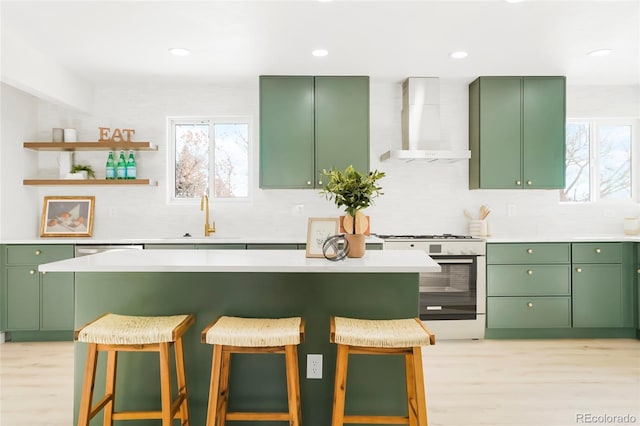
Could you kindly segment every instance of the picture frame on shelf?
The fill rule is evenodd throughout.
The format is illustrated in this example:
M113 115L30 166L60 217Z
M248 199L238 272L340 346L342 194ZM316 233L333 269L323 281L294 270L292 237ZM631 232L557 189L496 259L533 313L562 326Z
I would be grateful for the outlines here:
M40 237L91 237L93 228L94 216L95 196L45 196L43 201L41 227L40 232Z
M306 257L315 257L320 258L324 257L323 250L323 245L327 238L332 236L338 234L340 226L340 219L337 217L332 217L330 218L309 218L308 221L307 237L306 242Z

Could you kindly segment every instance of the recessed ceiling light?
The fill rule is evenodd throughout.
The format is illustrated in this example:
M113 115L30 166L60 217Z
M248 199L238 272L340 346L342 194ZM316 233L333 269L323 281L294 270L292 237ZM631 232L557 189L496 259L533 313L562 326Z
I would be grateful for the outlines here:
M449 55L451 58L458 59L466 58L468 55L468 53L464 51L455 51L457 52L453 52Z
M170 48L169 51L172 54L176 56L186 56L190 54L190 50L189 50L185 48Z
M318 57L323 57L328 55L328 51L324 49L317 49L312 51L312 55Z
M596 57L600 56L604 56L608 55L612 53L612 50L610 49L598 49L600 50L595 50L588 53L589 56L593 56Z

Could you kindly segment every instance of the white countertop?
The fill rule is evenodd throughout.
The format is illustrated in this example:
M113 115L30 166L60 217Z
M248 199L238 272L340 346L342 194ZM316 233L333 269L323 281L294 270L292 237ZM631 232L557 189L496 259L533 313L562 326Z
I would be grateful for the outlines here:
M559 242L640 242L640 235L636 236L633 236L621 234L605 234L583 235L542 235L519 235L510 237L502 236L491 236L485 237L486 243L508 243Z
M330 261L323 258L307 258L305 250L124 250L108 252L39 265L39 271L44 272L300 272L323 273L393 273L440 272L440 266L423 251L398 251L368 250L363 258L350 258L340 261Z
M0 241L3 244L66 244L89 245L116 245L120 244L124 245L135 244L306 244L306 238L276 237L241 237L213 235L209 237L148 237L105 239L95 238L80 238L76 237L62 238L61 237L6 240ZM374 236L366 237L366 243L373 243L382 244L383 240Z

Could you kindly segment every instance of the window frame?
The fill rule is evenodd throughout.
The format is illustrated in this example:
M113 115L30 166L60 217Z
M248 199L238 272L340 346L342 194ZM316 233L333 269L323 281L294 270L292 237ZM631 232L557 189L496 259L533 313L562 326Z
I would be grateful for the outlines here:
M189 205L200 204L201 197L189 198L178 198L175 196L176 170L175 128L176 124L201 124L208 123L210 139L209 142L209 199L218 203L241 203L250 202L253 197L253 182L254 176L253 165L254 161L253 156L254 149L253 136L253 121L251 116L234 115L232 116L175 116L167 117L167 204L180 205ZM248 141L247 158L248 178L247 197L215 197L215 194L211 194L215 179L215 137L214 126L217 124L246 124L248 127Z
M640 120L636 119L614 118L566 118L566 124L588 124L589 132L589 177L590 193L589 200L581 201L561 200L560 203L569 205L593 203L599 203L616 204L632 202L640 202L640 140L639 136ZM631 186L630 193L630 198L622 199L602 199L600 196L600 149L599 128L603 126L631 126L630 181ZM563 188L560 193L562 195Z

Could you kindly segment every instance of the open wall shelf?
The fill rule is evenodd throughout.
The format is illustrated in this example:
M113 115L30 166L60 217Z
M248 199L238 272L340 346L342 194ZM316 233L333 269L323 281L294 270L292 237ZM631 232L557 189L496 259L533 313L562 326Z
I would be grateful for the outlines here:
M23 179L23 185L39 186L50 185L65 185L69 186L76 185L137 185L156 186L158 185L157 181L153 181L149 179L108 179L110 180L104 179Z
M158 146L148 142L23 142L23 148L38 151L78 151L82 150L86 151L107 150L111 150L115 151L122 150L126 151L130 150L143 151L158 151Z

